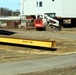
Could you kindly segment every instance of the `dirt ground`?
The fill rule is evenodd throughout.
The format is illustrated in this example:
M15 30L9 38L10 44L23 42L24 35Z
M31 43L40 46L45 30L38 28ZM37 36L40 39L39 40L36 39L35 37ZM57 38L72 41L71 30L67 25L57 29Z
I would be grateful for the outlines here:
M76 66L72 66L72 67L61 68L51 69L39 72L32 72L34 73L30 72L32 73L20 74L17 75L76 75Z
M32 59L32 60L41 58L45 58L59 55L63 55L67 54L76 53L76 28L64 28L62 31L56 32L40 31L27 31L24 29L1 29L0 34L2 36L8 36L13 37L24 38L33 39L48 40L55 40L56 42L56 49L49 49L41 48L35 47L37 48L33 47L30 47L18 45L8 44L0 43L0 63L9 62L17 61L28 60ZM53 69L41 72L32 73L24 74L18 74L21 75L76 75L76 66L72 66L70 67L57 69ZM12 34L8 34L9 30L11 33ZM4 32L8 31L7 32L7 33Z
M0 62L7 62L18 61L25 60L34 59L45 58L56 55L63 55L67 54L76 53L76 28L64 28L62 31L56 32L40 31L27 31L24 29L2 29L0 32L1 36L17 37L20 38L36 39L43 40L52 40L56 41L56 47L55 49L51 49L51 48L49 49L41 48L35 47L37 48L33 47L23 46L19 45L7 44L0 43ZM11 33L8 33L9 32Z

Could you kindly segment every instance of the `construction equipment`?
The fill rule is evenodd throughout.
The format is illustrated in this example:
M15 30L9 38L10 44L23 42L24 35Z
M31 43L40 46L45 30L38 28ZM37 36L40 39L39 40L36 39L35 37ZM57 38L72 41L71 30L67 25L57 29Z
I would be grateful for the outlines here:
M61 26L59 25L59 21L53 18L52 18L45 14L46 15L38 15L36 19L34 21L34 28L35 26L36 30L39 30L44 29L48 31L61 30Z

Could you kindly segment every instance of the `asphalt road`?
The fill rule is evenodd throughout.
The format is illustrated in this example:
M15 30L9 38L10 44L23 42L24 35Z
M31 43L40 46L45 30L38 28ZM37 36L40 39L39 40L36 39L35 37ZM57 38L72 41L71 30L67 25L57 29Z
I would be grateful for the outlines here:
M4 63L0 63L0 75L11 75L23 73L33 72L47 70L47 69L60 68L71 66L75 66L76 64L76 54L71 54L71 55L57 56L52 57L43 59L31 60L25 61L11 62Z

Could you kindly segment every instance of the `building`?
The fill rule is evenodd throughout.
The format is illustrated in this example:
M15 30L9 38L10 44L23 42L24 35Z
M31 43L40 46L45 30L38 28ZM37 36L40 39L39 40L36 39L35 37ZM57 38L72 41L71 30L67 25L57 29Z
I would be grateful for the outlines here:
M63 24L73 24L71 23L75 24L76 16L76 8L75 10L76 4L76 0L21 0L20 3L21 3L20 10L21 15L32 15L43 14L47 14L51 16L52 17L56 17L60 22L61 20Z

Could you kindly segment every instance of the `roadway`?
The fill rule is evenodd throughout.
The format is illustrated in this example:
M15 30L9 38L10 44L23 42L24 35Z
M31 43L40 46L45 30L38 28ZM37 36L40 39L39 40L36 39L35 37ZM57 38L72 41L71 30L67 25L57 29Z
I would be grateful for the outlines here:
M47 69L60 68L71 66L76 66L76 54L72 54L70 55L59 56L55 56L48 58L40 59L32 60L22 61L14 62L0 63L0 75L11 75L23 73L33 72L47 70Z

